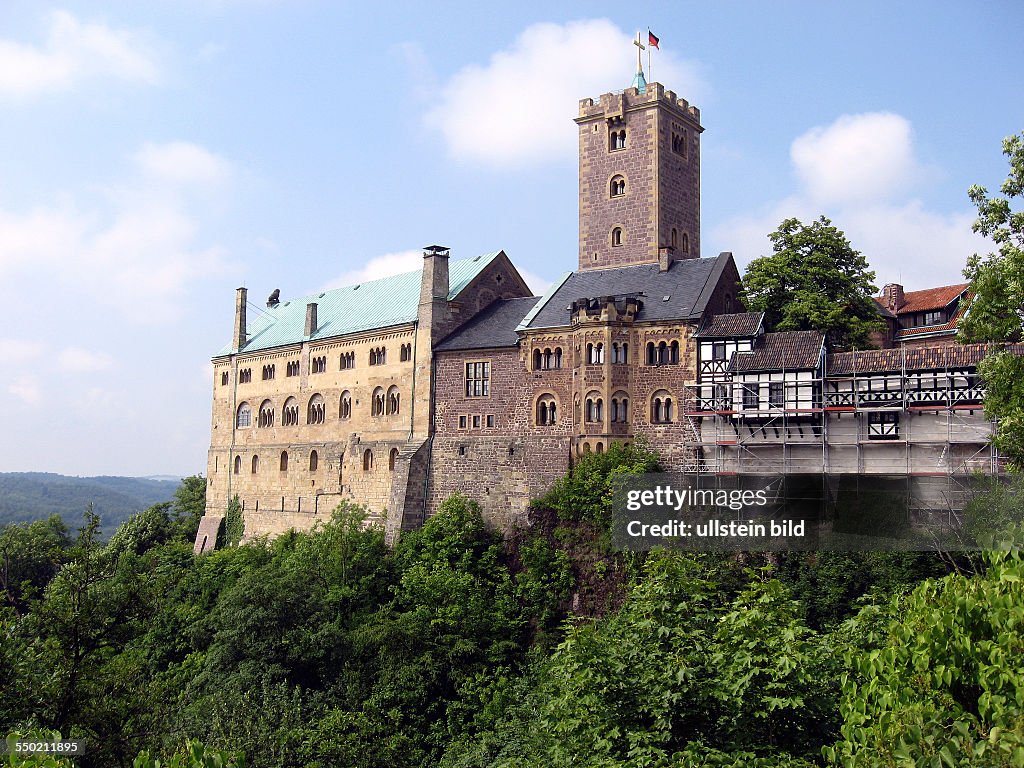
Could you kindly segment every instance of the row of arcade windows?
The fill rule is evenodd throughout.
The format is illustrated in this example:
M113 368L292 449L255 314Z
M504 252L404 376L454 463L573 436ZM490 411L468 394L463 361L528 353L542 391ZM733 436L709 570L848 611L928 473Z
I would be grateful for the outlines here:
M371 398L371 416L391 416L400 414L401 396L397 386L392 386L385 391L381 386L374 389ZM307 402L306 424L324 424L327 416L326 400L319 394L314 394ZM299 403L295 397L289 397L284 403L281 413L281 426L298 426L300 412ZM256 425L260 428L274 427L275 421L275 409L272 401L268 399L261 404L256 415ZM250 428L253 423L253 410L247 401L239 405L236 415L236 428ZM339 419L346 420L352 417L352 394L346 389L340 396L339 405Z
M533 370L537 370L558 369L562 368L562 349L558 347L553 350L550 348L545 348L543 352L539 349L535 349L533 353Z
M679 341L674 341L667 343L663 341L657 344L653 342L648 342L646 348L646 359L647 365L655 366L666 365L674 365L679 363Z

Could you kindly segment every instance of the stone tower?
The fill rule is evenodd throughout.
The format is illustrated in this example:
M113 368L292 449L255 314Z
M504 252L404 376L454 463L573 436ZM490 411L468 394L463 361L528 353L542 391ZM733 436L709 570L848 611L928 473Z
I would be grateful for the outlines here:
M607 93L595 99L582 99L576 121L579 133L579 270L586 270L658 262L660 249L662 261L700 257L700 111L658 83L646 84L639 72L633 86L620 93Z

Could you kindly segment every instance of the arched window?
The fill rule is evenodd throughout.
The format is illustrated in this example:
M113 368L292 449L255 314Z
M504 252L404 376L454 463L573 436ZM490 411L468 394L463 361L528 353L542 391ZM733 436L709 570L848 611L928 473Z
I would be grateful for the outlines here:
M682 249L683 253L689 253L690 250L688 233L684 232L682 236Z
M670 360L671 364L678 364L679 360L679 345L678 341L672 341L670 347Z
M624 178L620 175L614 175L610 182L610 197L617 197L625 195L625 189L626 183Z
M533 353L533 369L537 370L541 369L542 365L542 354L539 349L535 349Z
M386 405L388 415L394 415L399 413L400 409L400 394L397 386L392 386L388 389Z
M553 351L549 348L544 349L544 363L543 367L546 369L550 369L554 367L553 362Z
M244 402L239 405L237 412L236 423L237 428L247 428L251 426L252 418L252 412L251 408L247 402Z
M669 363L669 352L667 343L663 341L658 344L658 364L663 365Z
M646 357L648 365L657 365L658 361L657 352L657 348L653 342L648 342L646 347L647 351Z
M316 450L312 450L310 454L309 463L309 471L313 472L317 471L318 467L318 453Z
M382 416L385 412L385 396L383 388L378 387L373 390L371 401L371 416Z
M598 423L602 421L603 417L603 400L594 393L587 397L586 404L586 421L590 423Z
M280 471L285 473L288 469L288 455L287 451L282 451L280 457Z
M611 402L610 417L610 421L613 423L617 423L619 419L619 402L617 398L612 398Z
M593 344L589 343L586 346L586 360L587 364L592 364L594 361L594 357Z
M609 148L613 150L624 149L626 145L626 131L623 129L619 130L614 130L609 133Z
M543 394L538 398L536 412L536 422L537 426L551 426L557 424L557 407L555 398L550 394Z
M339 415L341 419L346 420L352 417L352 402L351 393L347 390L342 392L340 399L340 406Z
M562 369L562 351L560 347L556 347L554 351L554 368L558 369Z
M595 347L595 357L596 355L595 364L603 364L605 360L604 347L604 343L598 343Z
M612 364L616 364L619 363L619 345L617 342L613 342L611 346L612 350Z
M293 397L289 397L285 402L282 412L282 426L294 426L299 424L299 408L298 401Z
M366 449L363 455L363 471L369 471L373 469L374 461L372 450Z
M664 390L659 390L652 395L651 410L651 422L661 424L674 422L673 402L670 393Z
M595 449L596 454L603 454L604 450L604 447L602 442L597 442Z
M241 466L241 459L240 455L236 455L234 462L234 474L239 474Z
M620 362L624 364L628 364L628 343L624 342L623 341L621 349Z
M616 247L623 245L623 229L620 227L614 227L611 232L611 246Z
M259 459L258 455L253 455L251 461L251 474L257 474L259 467Z
M274 424L275 415L273 405L269 399L261 404L258 416L258 427L263 428L272 427Z
M323 424L325 420L326 409L323 397L317 393L310 398L307 409L307 424Z
M671 231L670 243L673 248L678 248L678 233L676 228L672 228Z
M394 471L399 452L397 448L392 448L389 453L389 470Z

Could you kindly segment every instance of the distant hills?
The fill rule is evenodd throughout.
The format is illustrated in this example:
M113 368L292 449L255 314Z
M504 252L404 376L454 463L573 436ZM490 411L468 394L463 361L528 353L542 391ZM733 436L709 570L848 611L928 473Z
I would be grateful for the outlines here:
M53 514L59 514L72 531L83 525L85 511L90 502L101 519L103 535L108 537L132 514L155 504L171 500L181 480L163 476L156 478L143 478L108 476L88 477L73 477L50 473L29 472L25 473L0 473L0 527L12 523L22 523L46 518Z

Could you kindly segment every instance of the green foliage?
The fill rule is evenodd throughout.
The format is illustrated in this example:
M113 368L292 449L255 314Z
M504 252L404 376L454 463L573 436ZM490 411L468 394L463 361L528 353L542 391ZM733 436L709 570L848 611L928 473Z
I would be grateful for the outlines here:
M862 766L970 766L978 768L1024 765L1024 589L1024 555L1018 550L989 553L986 574L969 578L957 575L923 583L907 597L895 600L886 641L883 646L849 654L852 672L844 677L841 708L843 717L842 740L823 751L830 760L847 768Z
M1010 202L1024 198L1024 133L1004 138L1003 151L1010 165L1008 176L1001 186L1002 196L990 197L984 187L977 185L970 187L969 194L979 213L972 229L994 241L999 251L983 257L975 253L969 260L963 274L970 281L974 299L961 323L958 338L966 342L1024 342L1024 211L1013 211ZM994 442L1016 470L1024 469L1024 361L1007 353L992 355L978 366L987 386L985 408L987 416L1000 420Z
M752 311L764 311L766 326L772 331L814 330L826 331L832 345L839 349L855 349L868 347L870 332L883 328L873 297L877 289L873 286L874 275L863 256L853 248L843 232L834 227L828 218L822 216L807 226L794 218L786 219L770 237L774 254L755 259L748 265L743 280L745 304Z
M60 732L39 728L24 730L17 730L9 734L6 738L8 753L4 756L0 765L10 768L75 768L74 758L53 753L39 752L32 753L28 752L18 753L14 747L14 741L31 741L54 742L64 741Z
M39 593L57 573L65 557L65 551L71 543L67 527L59 516L53 515L47 519L23 524L10 524L0 530L0 604L7 604L24 614L28 600Z
M243 755L222 751L209 750L202 744L193 740L188 740L181 751L176 752L167 760L153 758L148 751L141 752L132 763L132 768L245 768L246 763Z
M176 538L192 543L196 536L201 519L205 513L207 484L205 478L199 475L183 478L175 492L171 507L172 519L175 529L174 534Z
M993 441L1001 454L1008 458L1011 470L1019 471L1024 470L1024 357L1014 355L1009 352L999 352L985 358L978 366L978 371L986 383L985 411L987 416L998 420L998 427Z
M970 258L964 274L971 282L971 289L975 295L969 312L960 324L960 339L964 341L1016 342L1024 340L1024 211L1012 211L1011 201L1024 197L1024 133L1007 137L1003 141L1003 152L1009 163L1009 174L1001 186L1002 197L990 197L984 187L977 185L970 187L969 196L979 212L973 230L993 240L999 251L983 257L976 254Z
M217 547L228 546L226 547L233 547L239 544L244 533L244 517L241 508L241 504L237 494L229 503L221 529L222 540L218 541Z
M533 506L555 511L561 520L577 522L586 521L606 530L610 524L614 483L616 478L623 475L648 473L659 471L658 456L641 444L633 444L627 447L615 443L603 454L584 454L567 474L555 482L551 490L545 495L534 502Z

